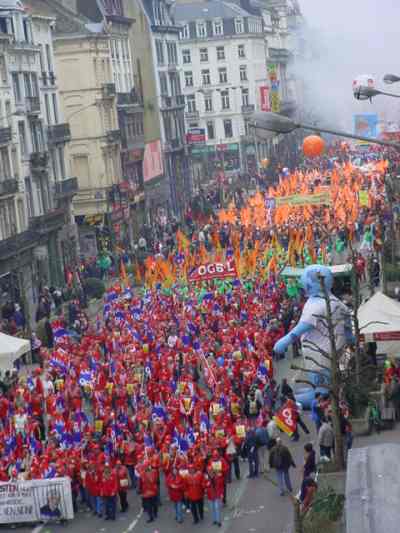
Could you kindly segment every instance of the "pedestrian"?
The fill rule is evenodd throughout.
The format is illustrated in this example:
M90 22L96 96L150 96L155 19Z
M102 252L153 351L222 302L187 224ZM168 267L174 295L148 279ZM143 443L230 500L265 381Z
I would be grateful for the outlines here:
M316 392L311 404L311 418L315 425L317 433L317 435L321 426L321 419L323 415L322 409L320 404L321 394L320 392Z
M178 471L176 467L174 466L166 478L166 483L170 500L174 503L175 511L175 520L179 523L183 523L183 512L184 490L184 482Z
M105 501L105 520L116 520L116 504L118 489L118 483L116 470L106 463L104 469L101 490L102 495Z
M254 478L258 477L259 471L259 459L257 439L256 433L254 429L250 429L247 433L245 442L244 447L247 457L249 466L249 471L248 478Z
M189 502L193 518L193 523L196 524L204 519L204 497L205 481L204 476L201 470L197 469L194 464L189 464L189 473L185 480L185 494L186 498Z
M270 467L276 470L278 484L281 496L285 496L285 486L289 493L293 492L289 471L290 467L296 468L296 466L290 451L287 447L282 444L280 438L278 438L275 445L270 452L269 463Z
M213 521L213 524L221 528L222 522L222 502L224 495L224 475L222 469L216 468L212 465L207 469L207 473L205 477L205 486L207 493L207 497L211 504Z
M318 433L318 442L320 450L320 457L326 457L330 459L332 450L334 446L334 440L335 442L334 433L331 424L331 418L323 416L321 419L322 424Z
M143 509L148 515L147 523L151 523L157 518L158 512L158 472L151 467L150 463L145 463L139 479L139 490L142 497L142 503Z
M125 512L128 510L129 506L127 499L127 494L130 487L130 483L128 470L126 466L121 464L121 460L118 459L116 462L116 471L118 483L118 493L120 501L121 508L121 512Z

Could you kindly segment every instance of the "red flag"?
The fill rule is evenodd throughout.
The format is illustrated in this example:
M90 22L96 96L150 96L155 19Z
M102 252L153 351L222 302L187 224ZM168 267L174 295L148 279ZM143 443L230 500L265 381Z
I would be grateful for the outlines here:
M297 426L297 413L296 408L292 400L288 400L277 413L273 418L279 428L288 435L291 436L295 433Z

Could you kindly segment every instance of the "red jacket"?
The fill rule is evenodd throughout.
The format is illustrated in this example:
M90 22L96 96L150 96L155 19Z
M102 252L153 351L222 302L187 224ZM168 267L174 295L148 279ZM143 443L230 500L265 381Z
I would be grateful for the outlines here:
M173 475L175 474L169 474L166 479L166 482L168 490L169 497L172 502L178 502L183 500L184 494L184 482L182 478L179 474Z
M117 475L115 469L111 470L111 474L107 476L103 475L103 477L101 487L101 495L105 497L115 496L118 492L118 482Z
M157 496L158 492L158 472L153 469L149 470L145 470L142 474L140 480L141 493L143 498L148 498L152 497Z
M189 473L189 474L185 480L185 495L189 501L196 501L201 500L204 496L204 475L200 471L196 471L193 475Z
M224 490L225 480L224 475L222 473L212 476L208 476L205 483L205 487L207 491L207 498L210 500L223 499L224 494Z
M125 493L128 489L130 484L128 470L125 465L118 465L116 468L117 479L118 483L118 491L121 492L125 491Z

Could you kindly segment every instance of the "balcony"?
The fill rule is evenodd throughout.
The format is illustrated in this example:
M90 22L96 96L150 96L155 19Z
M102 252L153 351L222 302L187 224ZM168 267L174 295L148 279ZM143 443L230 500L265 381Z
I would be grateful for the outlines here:
M13 41L13 49L18 50L20 50L26 52L38 52L41 50L40 45L37 45L31 42L14 40L16 41Z
M49 211L42 215L34 217L30 219L30 227L38 232L42 234L50 232L62 227L65 223L65 214L66 212L64 208L59 208L57 209L53 209Z
M134 89L130 92L126 93L117 93L117 105L122 107L129 106L142 106L142 104L141 100L139 96Z
M49 144L56 144L69 142L71 139L71 135L70 126L68 122L59 124L48 126L47 131L47 138Z
M114 130L110 130L106 132L106 139L107 143L111 144L115 144L120 143L121 139L121 131L118 129Z
M18 191L18 180L14 179L7 179L5 180L0 180L0 196L16 194Z
M12 141L12 132L11 127L2 127L4 128L0 128L0 145L6 144Z
M185 112L185 119L190 120L198 120L199 118L199 111L195 110L197 111Z
M161 96L161 110L183 108L185 105L185 100L184 95L175 95L173 96Z
M0 257L4 260L22 253L25 250L32 248L38 244L38 236L36 232L31 229L27 230L0 241Z
M115 83L106 83L102 85L102 96L104 99L117 97L116 96L116 88Z
M249 114L254 112L255 110L255 105L253 104L249 104L247 105L242 105L241 109L243 114Z
M33 171L43 171L47 170L48 165L49 161L49 156L47 152L44 152L36 151L31 153L30 158L30 162L32 170Z
M273 48L273 47L268 49L269 53L269 59L274 62L283 63L285 63L290 59L291 53L288 48Z
M280 113L289 116L296 112L297 107L296 102L294 99L284 99L281 101L280 108Z
M64 179L55 183L55 195L56 199L59 199L67 197L71 197L75 195L78 191L78 179L75 177Z
M26 106L28 115L32 115L35 116L39 115L41 111L40 98L37 96L30 96L26 97Z
M173 152L182 150L184 147L183 142L178 138L177 138L166 141L164 145L164 151L167 152Z

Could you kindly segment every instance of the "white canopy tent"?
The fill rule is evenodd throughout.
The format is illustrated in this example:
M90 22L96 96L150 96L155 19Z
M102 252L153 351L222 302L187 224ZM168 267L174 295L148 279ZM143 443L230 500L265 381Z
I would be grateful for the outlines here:
M0 333L0 371L12 370L14 368L13 363L23 355L31 350L31 344L29 340L19 338Z
M358 311L358 317L361 333L364 337L366 342L370 342L374 341L378 343L378 353L385 353L391 356L395 356L400 357L400 302L389 297L380 292L376 292L368 301L361 305Z

